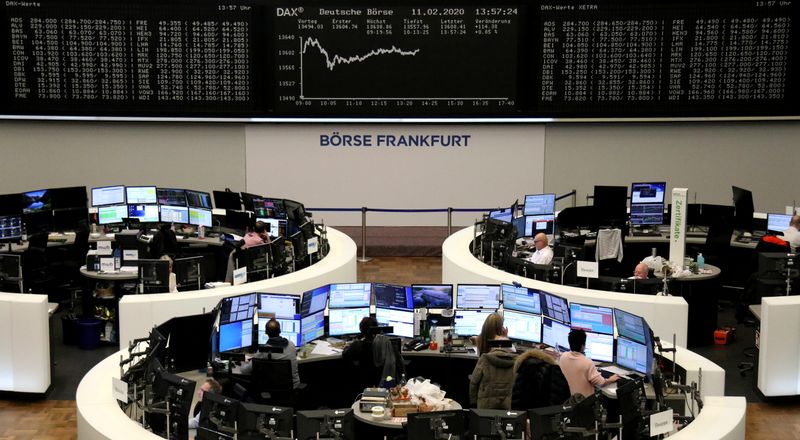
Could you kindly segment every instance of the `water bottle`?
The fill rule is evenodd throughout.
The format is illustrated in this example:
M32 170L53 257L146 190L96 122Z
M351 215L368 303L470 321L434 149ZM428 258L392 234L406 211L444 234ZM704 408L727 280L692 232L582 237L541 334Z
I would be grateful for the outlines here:
M117 249L115 249L113 253L114 263L114 269L115 271L119 271L121 267L121 251L118 247Z
M203 239L205 236L205 228L203 225L199 225L198 228L198 238Z
M698 253L697 260L697 265L698 269L704 269L704 258L702 254L703 253Z

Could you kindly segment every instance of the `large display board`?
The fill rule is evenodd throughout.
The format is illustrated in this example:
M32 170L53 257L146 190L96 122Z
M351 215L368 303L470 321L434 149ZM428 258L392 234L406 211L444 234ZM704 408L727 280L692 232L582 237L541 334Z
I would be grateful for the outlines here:
M790 0L741 0L723 1L539 0L534 2L422 1L288 2L273 0L88 2L84 0L9 0L0 5L0 28L4 49L0 54L0 115L258 118L329 117L436 117L561 118L798 116L797 86L787 79L794 77L797 46L792 26L796 13Z

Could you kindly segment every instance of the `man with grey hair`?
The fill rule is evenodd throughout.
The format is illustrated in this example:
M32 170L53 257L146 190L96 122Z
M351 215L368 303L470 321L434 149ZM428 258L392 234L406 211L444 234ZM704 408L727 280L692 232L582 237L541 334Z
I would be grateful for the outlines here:
M534 238L534 246L535 250L529 259L532 263L545 265L550 264L553 258L553 252L549 245L547 234L539 232Z

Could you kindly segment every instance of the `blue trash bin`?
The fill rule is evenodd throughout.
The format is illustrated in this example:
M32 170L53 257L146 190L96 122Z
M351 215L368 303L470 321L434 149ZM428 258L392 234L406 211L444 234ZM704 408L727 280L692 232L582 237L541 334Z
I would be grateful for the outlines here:
M85 318L78 321L79 339L78 344L81 349L90 350L97 348L100 342L100 334L103 324L102 320L94 318Z

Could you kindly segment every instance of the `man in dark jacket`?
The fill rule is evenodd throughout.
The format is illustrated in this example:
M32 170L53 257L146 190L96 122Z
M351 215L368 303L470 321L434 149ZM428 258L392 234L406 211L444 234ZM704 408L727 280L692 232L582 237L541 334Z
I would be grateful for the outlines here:
M516 375L512 391L512 409L519 410L525 410L560 404L570 397L569 387L554 357L543 350L533 349L525 352L517 357L514 368Z
M470 377L469 397L471 403L480 409L511 409L511 390L514 379L514 362L517 355L509 350L504 348L494 347L489 352L481 355L473 372Z
M294 389L300 385L300 380L298 371L296 347L292 341L280 336L280 323L273 318L268 321L266 325L265 331L268 337L267 346L272 347L283 348L283 353L272 353L271 359L276 360L290 360L292 369L293 381ZM252 361L242 365L240 369L241 374L251 374L252 370ZM268 358L271 353L263 353L259 352L252 357L264 358Z

